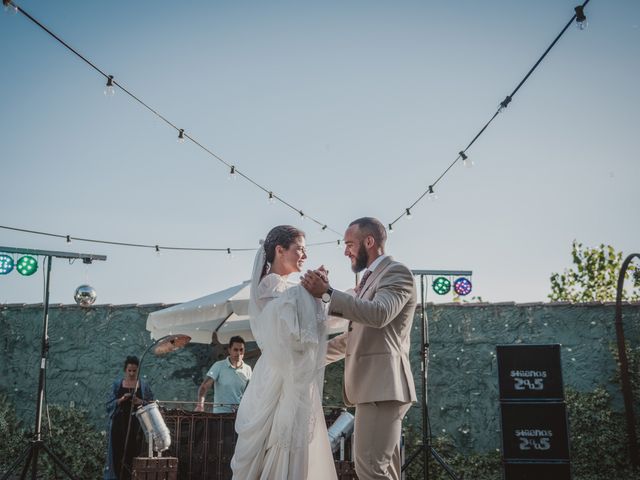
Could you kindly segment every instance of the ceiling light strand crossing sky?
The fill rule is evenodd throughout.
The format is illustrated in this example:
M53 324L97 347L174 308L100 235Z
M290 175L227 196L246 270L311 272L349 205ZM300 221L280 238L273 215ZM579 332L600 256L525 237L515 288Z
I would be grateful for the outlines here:
M329 231L341 236L341 233L315 218L308 215L301 209L288 202L268 188L259 183L241 171L234 165L229 163L189 134L185 129L180 128L127 89L112 76L105 72L68 44L53 32L11 0L3 0L4 6L10 6L33 22L106 79L108 87L117 87L176 131L180 140L188 139L195 145L225 165L230 171L230 175L241 177L267 194L270 204L276 200L298 213L302 218L306 218L320 226L322 231ZM467 145L446 168L409 207L403 208L402 213L388 224L389 231L393 232L393 225L404 217L411 217L413 208L427 196L432 199L437 198L435 187L450 171L457 162L461 160L471 166L472 160L468 158L467 151L486 130L496 117L506 109L516 94L571 25L575 21L581 22L580 26L585 24L584 9L590 0L585 0L583 4L576 7L572 17L511 93L500 103L497 110ZM122 242L114 242L79 238L76 240L127 246L156 248L156 245L145 245ZM161 247L168 250L227 251L229 248L219 249L176 247ZM16 230L47 235L47 233L17 229ZM327 242L322 242L314 245L329 244L335 244L336 240ZM232 249L238 251L252 249Z
M516 94L559 40L574 21L585 21L583 11L590 0L586 0L581 6L576 7L574 14L568 22L516 87L499 105L498 109L463 150L459 152L455 159L440 175L435 181L431 183L425 191L408 207L394 220L388 224L390 230L393 230L392 226L405 216L411 215L411 211L427 194L434 193L434 188L459 160L469 161L467 151L485 131L497 116L505 110L513 99ZM581 12L582 20L578 17L578 12Z
M267 194L270 201L276 200L291 209L297 212L303 217L317 224L324 231L329 231L341 236L342 234L314 217L308 215L301 209L293 205L274 193L271 189L265 187L241 171L234 165L230 164L218 155L191 136L184 129L179 127L126 88L112 75L108 74L67 43L52 31L23 9L11 0L3 0L4 5L8 7L12 7L38 26L71 52L87 64L105 78L107 86L112 88L117 87L122 91L159 118L178 133L180 139L187 139L204 151L229 168L235 174L240 176Z
M155 244L145 244L105 240L84 238L67 235L58 234L9 226L0 225L0 229L2 229L19 232L65 239L68 244L74 241L129 247L144 248L151 249L158 253L163 250L180 251L211 252L223 252L229 254L236 252L255 251L258 247L247 248L223 247L225 248L193 247L167 246ZM307 247L330 245L334 245L341 246L340 240L308 243Z

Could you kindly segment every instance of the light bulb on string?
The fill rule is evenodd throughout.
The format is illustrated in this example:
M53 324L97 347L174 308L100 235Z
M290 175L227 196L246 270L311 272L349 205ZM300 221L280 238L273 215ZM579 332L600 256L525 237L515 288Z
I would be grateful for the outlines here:
M412 215L410 209L411 208L406 208L406 216L408 220L411 220L412 219Z
M305 215L303 211L301 210L298 211L298 212L302 220L306 219L305 218Z
M507 107L511 101L512 99L512 97L508 95L507 95L504 100L500 103L500 105L498 109L498 113L502 113Z
M324 231L328 228L327 225L322 225L320 228L321 231Z
M71 244L72 243L72 239L71 239L70 235L66 235L66 242L67 244Z
M468 157L464 152L465 151L461 151L460 150L459 155L462 159L463 163L463 166L467 168L471 168L474 164L473 160Z
M338 239L337 241L336 248L340 249L341 247L341 241Z
M431 184L428 188L428 199L432 201L434 201L438 199L438 197L434 190L433 186Z
M237 177L235 167L234 165L230 166L230 169L228 177L231 180L235 180Z
M390 233L390 234L394 232L393 227L392 223L391 225L390 223L388 226L388 233Z
M584 7L580 5L575 7L576 17L576 26L579 30L583 30L587 28L588 24L586 16L584 13Z
M268 194L268 202L271 206L272 205L275 203L275 198L273 192L269 191Z
M160 250L159 245L155 245L155 251L157 256L159 257L160 255Z
M4 9L6 13L10 13L17 14L18 10L18 7L9 0L3 0L4 8Z
M227 258L230 260L234 259L233 258L233 254L231 248L227 248Z
M115 90L113 82L113 75L108 75L107 80L104 91L104 95L108 97L114 96Z
M184 129L179 129L179 132L177 140L178 143L183 143L185 142Z

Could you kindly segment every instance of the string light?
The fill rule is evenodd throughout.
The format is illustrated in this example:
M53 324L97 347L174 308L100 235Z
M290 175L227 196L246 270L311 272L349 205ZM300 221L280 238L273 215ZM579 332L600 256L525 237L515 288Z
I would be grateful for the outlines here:
M66 242L67 244L71 244L72 242L70 235L66 235Z
M512 98L542 61L575 19L580 29L586 28L586 17L584 13L584 8L591 0L585 0L582 6L575 7L575 13L569 22L538 60L511 94L507 96L491 119L484 125L463 151L468 150L475 142L500 112L508 105ZM107 79L107 85L114 77L105 73L77 51L71 47L55 34L22 9L15 6L16 9L39 27L45 31L57 41ZM173 128L179 130L178 141L184 142L184 129L179 129L170 121L125 88L119 81L118 86L122 91ZM429 186L428 192L423 192L412 206L418 203L426 194L430 200L436 198L433 188L459 159L458 158ZM227 162L193 138L189 137L192 142L222 163L229 166ZM242 177L259 188L267 192L268 190L244 174L240 173ZM281 198L276 198L282 203L290 208L299 212L301 211ZM406 211L389 224L389 232L393 231L391 226L405 215ZM3 0L5 6L14 4L9 0ZM310 217L309 218L319 225L324 224ZM335 230L330 229L333 233L341 234Z
M513 98L546 56L568 29L575 19L579 28L584 29L586 26L586 17L584 14L584 7L588 4L590 0L586 0L581 6L575 7L575 13L569 21L556 37L515 88L499 105L496 111L469 143L430 186L417 199L411 206L411 209L426 196L430 200L435 200L437 197L433 189L436 184L448 173L456 162L462 157L464 165L469 167L473 165L473 161L469 159L465 162L466 152L486 130L496 117L509 105ZM392 226L407 214L406 209L405 211L389 224L389 232L392 232Z
M275 201L273 192L269 191L268 194L268 202L271 206L272 205L276 202Z
M19 11L32 22L47 33L59 43L72 53L109 81L111 76L98 67L32 16L23 9L19 7ZM182 143L186 137L184 129L180 129L172 122L137 96L130 91L120 81L116 83L120 90L134 100L169 126L179 132L178 137L178 141ZM203 151L228 167L232 166L210 149L189 135L189 140ZM269 190L245 174L236 169L236 173L244 179L265 192ZM299 211L299 209L282 198L273 196L274 198L284 205L295 211ZM311 217L307 216L311 220L320 225L324 223L317 220ZM340 236L341 233L331 228L327 229ZM11 3L11 0L2 0L6 4Z
M393 224L390 223L388 226L388 233L391 234L394 232L393 228Z
M300 216L303 220L305 219L305 215L303 211L302 210L298 210L300 211L298 212Z
M411 220L412 219L412 215L410 209L411 208L406 208L406 216L408 220Z
M341 241L339 238L337 241L336 248L339 248L337 249L341 248Z
M158 257L159 255L160 257L160 250L159 245L155 245L155 251Z
M108 75L106 85L104 91L104 95L109 97L114 95L115 91L114 85L113 82L113 75Z
M500 113L505 109L507 108L512 99L511 96L507 95L503 101L499 104L498 113Z
M234 180L237 178L236 173L236 171L235 166L231 165L230 168L229 177L227 178Z
M321 231L325 231L327 229L327 225L324 225L321 227Z
M584 30L588 25L587 19L585 14L584 13L584 6L577 6L575 7L576 17L576 27L580 30Z
M468 158L468 157L462 150L461 152L460 150L459 155L462 159L463 163L463 166L467 168L471 168L474 164L473 160Z
M3 1L5 12L12 13L16 14L18 11L18 7L10 0L3 0Z
M108 240L83 238L77 237L69 237L76 241L119 246L125 247L146 248L152 249L157 252L159 250L183 251L198 252L225 252L229 253L230 248L193 247L171 246L165 246L153 244L141 244L125 242L120 242ZM57 234L53 233L0 225L0 229L52 237L66 239L67 235ZM332 245L334 240L320 242L308 243L307 246L313 246ZM242 248L233 248L234 251L244 252L255 251L257 248Z

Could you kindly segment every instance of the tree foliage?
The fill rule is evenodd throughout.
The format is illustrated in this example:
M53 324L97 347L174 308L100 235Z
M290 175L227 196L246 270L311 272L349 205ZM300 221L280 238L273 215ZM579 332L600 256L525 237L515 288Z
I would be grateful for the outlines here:
M598 247L589 248L574 240L572 247L573 268L567 269L562 274L556 273L551 274L551 293L548 297L553 301L587 302L594 301L615 301L618 277L623 263L622 252L616 252L612 246L602 244ZM631 263L627 271L626 277L633 276L633 284L631 290L624 289L622 295L623 300L640 300L640 269Z

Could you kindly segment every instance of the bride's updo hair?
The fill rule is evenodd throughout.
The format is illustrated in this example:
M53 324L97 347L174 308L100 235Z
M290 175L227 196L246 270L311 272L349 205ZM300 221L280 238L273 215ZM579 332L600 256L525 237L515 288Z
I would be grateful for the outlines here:
M305 237L305 232L290 225L280 225L271 229L267 235L263 245L266 256L266 261L262 271L261 278L265 276L269 267L275 261L275 248L279 245L287 250L297 237Z

